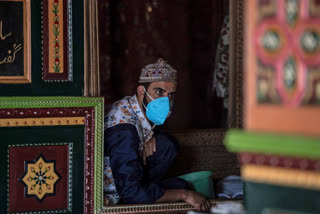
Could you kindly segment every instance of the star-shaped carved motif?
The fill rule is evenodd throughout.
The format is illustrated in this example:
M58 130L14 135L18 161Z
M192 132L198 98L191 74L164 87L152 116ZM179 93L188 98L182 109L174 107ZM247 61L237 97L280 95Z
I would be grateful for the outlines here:
M29 196L34 196L40 200L42 200L43 199L45 195L54 193L55 191L55 185L59 179L59 175L55 172L55 162L53 161L47 161L40 155L37 159L36 161L32 161L32 163L26 163L26 173L23 177L22 180L26 186L26 195Z

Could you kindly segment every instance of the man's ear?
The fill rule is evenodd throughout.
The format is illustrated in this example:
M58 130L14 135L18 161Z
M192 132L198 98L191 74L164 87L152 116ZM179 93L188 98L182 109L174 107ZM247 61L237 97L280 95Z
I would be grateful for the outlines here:
M141 99L142 100L145 95L144 86L140 85L139 85L137 89L137 93L138 99Z

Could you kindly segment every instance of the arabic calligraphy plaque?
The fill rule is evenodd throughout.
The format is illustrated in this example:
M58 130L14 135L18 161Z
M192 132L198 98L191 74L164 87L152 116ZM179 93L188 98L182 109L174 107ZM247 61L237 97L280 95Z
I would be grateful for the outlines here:
M31 70L30 32L30 1L25 1L21 0L16 1L6 0L0 0L0 83L31 83Z

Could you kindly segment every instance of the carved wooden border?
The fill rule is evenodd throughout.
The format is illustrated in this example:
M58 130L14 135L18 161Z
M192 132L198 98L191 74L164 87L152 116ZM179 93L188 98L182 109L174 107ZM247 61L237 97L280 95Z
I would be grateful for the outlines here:
M21 211L23 212L12 211L10 212L10 202L11 198L10 193L10 182L13 180L10 180L10 172L12 167L9 166L12 161L12 157L14 157L14 155L13 154L10 160L10 149L14 148L23 147L37 147L42 146L40 147L61 146L67 146L68 148L68 161L67 168L68 166L68 171L67 175L68 175L67 187L68 191L66 201L67 199L67 207L66 209L52 210L48 210L42 211L47 213L48 214L53 214L59 212L64 213L68 213L72 212L72 196L73 198L72 185L73 185L72 181L73 173L72 175L73 167L72 169L73 159L73 143L71 142L65 142L61 143L40 143L26 144L8 145L8 151L7 167L8 165L7 174L8 183L7 186L7 212L12 214L18 213L25 214L32 213L35 211ZM11 203L14 207L13 209L15 209L20 206L22 206L24 210L25 209L25 205L21 204ZM32 207L32 205L28 207ZM56 185L57 183L53 184ZM15 193L11 194L14 195ZM11 173L14 174L16 173Z
M52 26L49 26L49 19L54 16L53 12L49 9L53 2L49 0L42 0L42 28L42 40L43 46L42 50L43 70L43 74L42 79L46 82L56 82L73 81L73 64L72 60L73 56L72 42L73 44L72 35L72 0L60 1L60 4L63 4L63 10L57 13L64 16L60 20L60 24L58 24L60 33L63 30L63 34L61 37L62 40L60 45L64 48L60 52L60 62L63 62L63 66L61 68L62 72L56 73L52 72L53 68L51 66L51 60L54 60L50 54L53 50L49 48L53 40L49 41L50 35L53 39L53 31Z
M180 146L180 150L174 165L169 172L169 176L177 176L195 171L203 171L210 170L214 172L212 178L215 180L219 180L224 178L229 175L235 175L240 174L240 166L236 154L229 152L226 148L223 143L226 131L222 129L209 129L205 130L192 130L185 132L176 132L171 134L178 140Z
M41 108L5 109L0 109L0 118L19 118L22 120L28 118L45 118L48 114L56 118L72 117L76 116L80 116L84 117L86 142L85 143L86 156L85 159L85 167L84 180L86 188L84 194L84 201L85 213L93 213L94 208L94 190L93 186L94 180L94 150L95 126L94 128L95 120L94 114L95 116L94 108L68 108L66 107L62 108ZM25 125L22 122L14 127L23 126Z
M242 124L243 92L242 88L243 72L242 64L243 58L243 19L244 1L240 0L237 1L229 0L230 4L230 18L231 22L230 51L230 82L229 80L230 89L228 125L229 128L242 128ZM103 213L176 213L185 213L189 210L193 209L191 205L182 202L180 203L174 203L139 205L108 206L104 208ZM187 131L189 130L173 133L173 134L183 146L210 146L221 145L226 131L225 129L216 129L214 130L197 130ZM214 205L222 201L211 200L211 204Z
M138 205L134 205L126 206L128 205L115 206L111 206L104 208L103 213L117 213L126 214L131 213L129 214L140 213L146 213L177 214L183 214L190 210L195 210L192 206L186 203L182 202L177 202L173 203L168 203L154 204ZM224 202L224 200L210 200L210 205L214 206L220 203ZM232 200L235 202L243 202L240 200Z
M228 122L229 128L242 128L243 124L243 54L244 50L243 46L244 32L244 24L243 26L244 18L244 8L245 0L238 0L236 1L230 0L230 24L231 28L229 58L230 56L229 91L229 109Z
M103 98L66 97L0 97L0 118L18 118L22 120L25 118L44 118L50 116L58 118L69 117L77 117L81 116L85 118L85 156L84 182L85 186L84 191L84 213L88 213L92 214L101 212L103 204L103 189L102 185L103 173L103 119L104 115L103 108Z

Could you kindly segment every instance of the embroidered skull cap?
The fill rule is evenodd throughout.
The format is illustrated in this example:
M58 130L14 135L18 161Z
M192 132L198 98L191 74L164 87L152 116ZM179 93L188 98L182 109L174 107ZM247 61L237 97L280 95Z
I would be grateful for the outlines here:
M177 82L177 71L172 67L164 60L161 58L159 59L158 59L156 63L147 65L142 69L139 80L139 83L145 83L162 81Z

